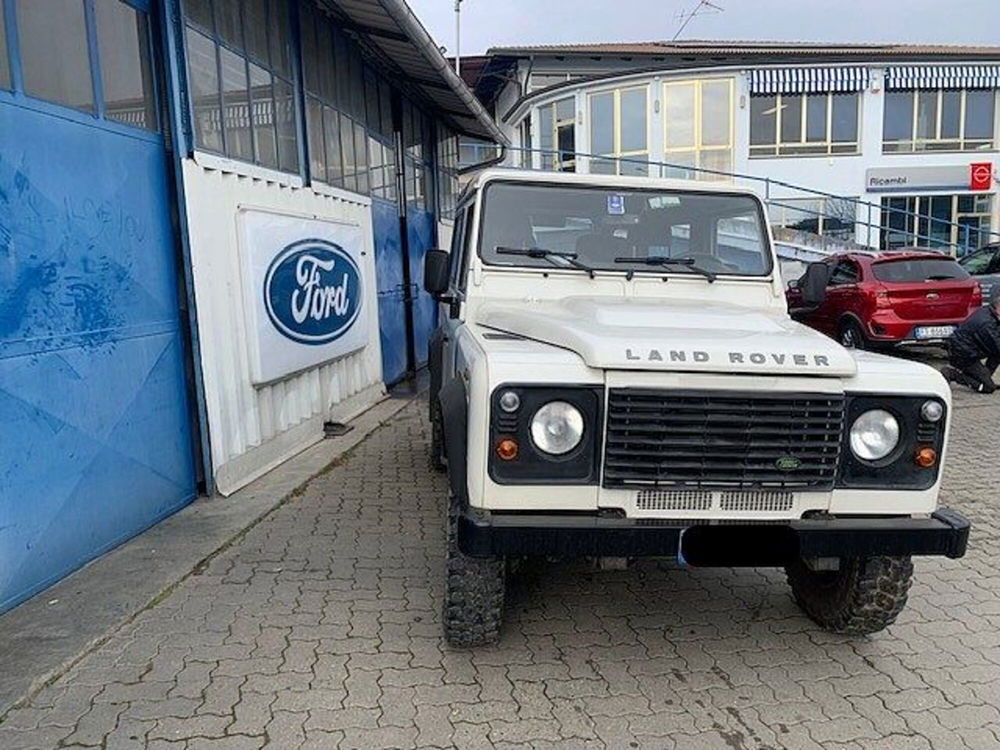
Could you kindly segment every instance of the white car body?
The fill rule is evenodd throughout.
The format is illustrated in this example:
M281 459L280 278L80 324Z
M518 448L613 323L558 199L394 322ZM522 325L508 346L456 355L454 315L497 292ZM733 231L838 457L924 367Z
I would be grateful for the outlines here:
M498 266L485 264L474 246L467 251L469 265L464 298L452 305L441 305L440 316L447 340L442 379L460 378L468 385L467 483L469 507L491 511L593 511L615 509L628 518L799 520L808 511L856 515L930 515L937 508L940 480L923 490L845 489L794 492L791 506L775 510L764 500L758 509L721 511L722 489L714 489L708 509L640 509L636 503L640 489L606 488L601 480L593 485L497 484L488 473L491 394L504 383L595 385L603 389L631 387L772 393L878 393L935 397L945 402L950 419L951 391L942 376L931 367L876 354L846 350L836 342L790 319L776 256L769 276L749 278L721 276L711 285L698 275L661 269L597 271L592 278L579 269ZM743 193L730 187L663 179L491 170L480 174L471 188L473 198L471 239L478 238L482 190L493 180L560 185L599 185L610 190L639 188L685 192Z

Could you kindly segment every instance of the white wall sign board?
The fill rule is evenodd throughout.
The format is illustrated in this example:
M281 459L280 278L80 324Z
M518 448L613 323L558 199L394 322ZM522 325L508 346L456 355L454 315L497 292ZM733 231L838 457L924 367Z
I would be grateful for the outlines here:
M961 165L907 167L870 168L866 170L866 185L868 192L903 192L914 189L935 190L952 189L966 191L990 190L992 171L992 163L986 162Z
M330 361L362 348L368 343L371 334L366 308L375 300L367 300L363 274L368 270L368 259L363 257L363 234L359 225L304 218L242 208L239 214L245 310L252 381L255 385L271 382L293 373Z

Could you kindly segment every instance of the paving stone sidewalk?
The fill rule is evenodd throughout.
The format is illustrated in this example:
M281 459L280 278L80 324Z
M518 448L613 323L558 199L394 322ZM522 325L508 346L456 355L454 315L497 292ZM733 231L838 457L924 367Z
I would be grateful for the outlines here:
M427 470L428 429L422 405L414 404L223 552L0 723L0 748L410 748L787 748L1000 749L1000 517L994 492L1000 478L996 442L1000 403L964 394L959 398L944 501L970 515L976 525L969 555L962 561L920 559L909 606L895 626L871 638L849 639L819 632L794 606L779 570L693 570L651 561L625 571L592 571L582 564L541 564L521 573L513 585L502 644L473 651L449 651L440 640L444 478Z

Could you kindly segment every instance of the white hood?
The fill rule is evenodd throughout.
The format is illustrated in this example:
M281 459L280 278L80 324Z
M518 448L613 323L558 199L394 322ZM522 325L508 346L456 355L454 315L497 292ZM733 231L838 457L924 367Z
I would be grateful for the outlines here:
M608 369L691 371L849 377L856 375L856 363L852 355L828 337L795 322L782 312L769 312L733 305L680 300L571 297L557 301L485 303L476 313L477 324L536 340L576 352L590 367Z

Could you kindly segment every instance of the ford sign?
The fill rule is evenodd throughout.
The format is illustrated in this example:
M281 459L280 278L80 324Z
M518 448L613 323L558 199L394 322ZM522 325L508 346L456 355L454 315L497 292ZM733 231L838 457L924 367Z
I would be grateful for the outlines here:
M286 246L271 263L264 280L264 302L270 320L283 335L297 342L312 345L322 345L335 340L346 333L355 322L361 310L362 290L360 271L352 258L338 245L319 239L305 239Z

